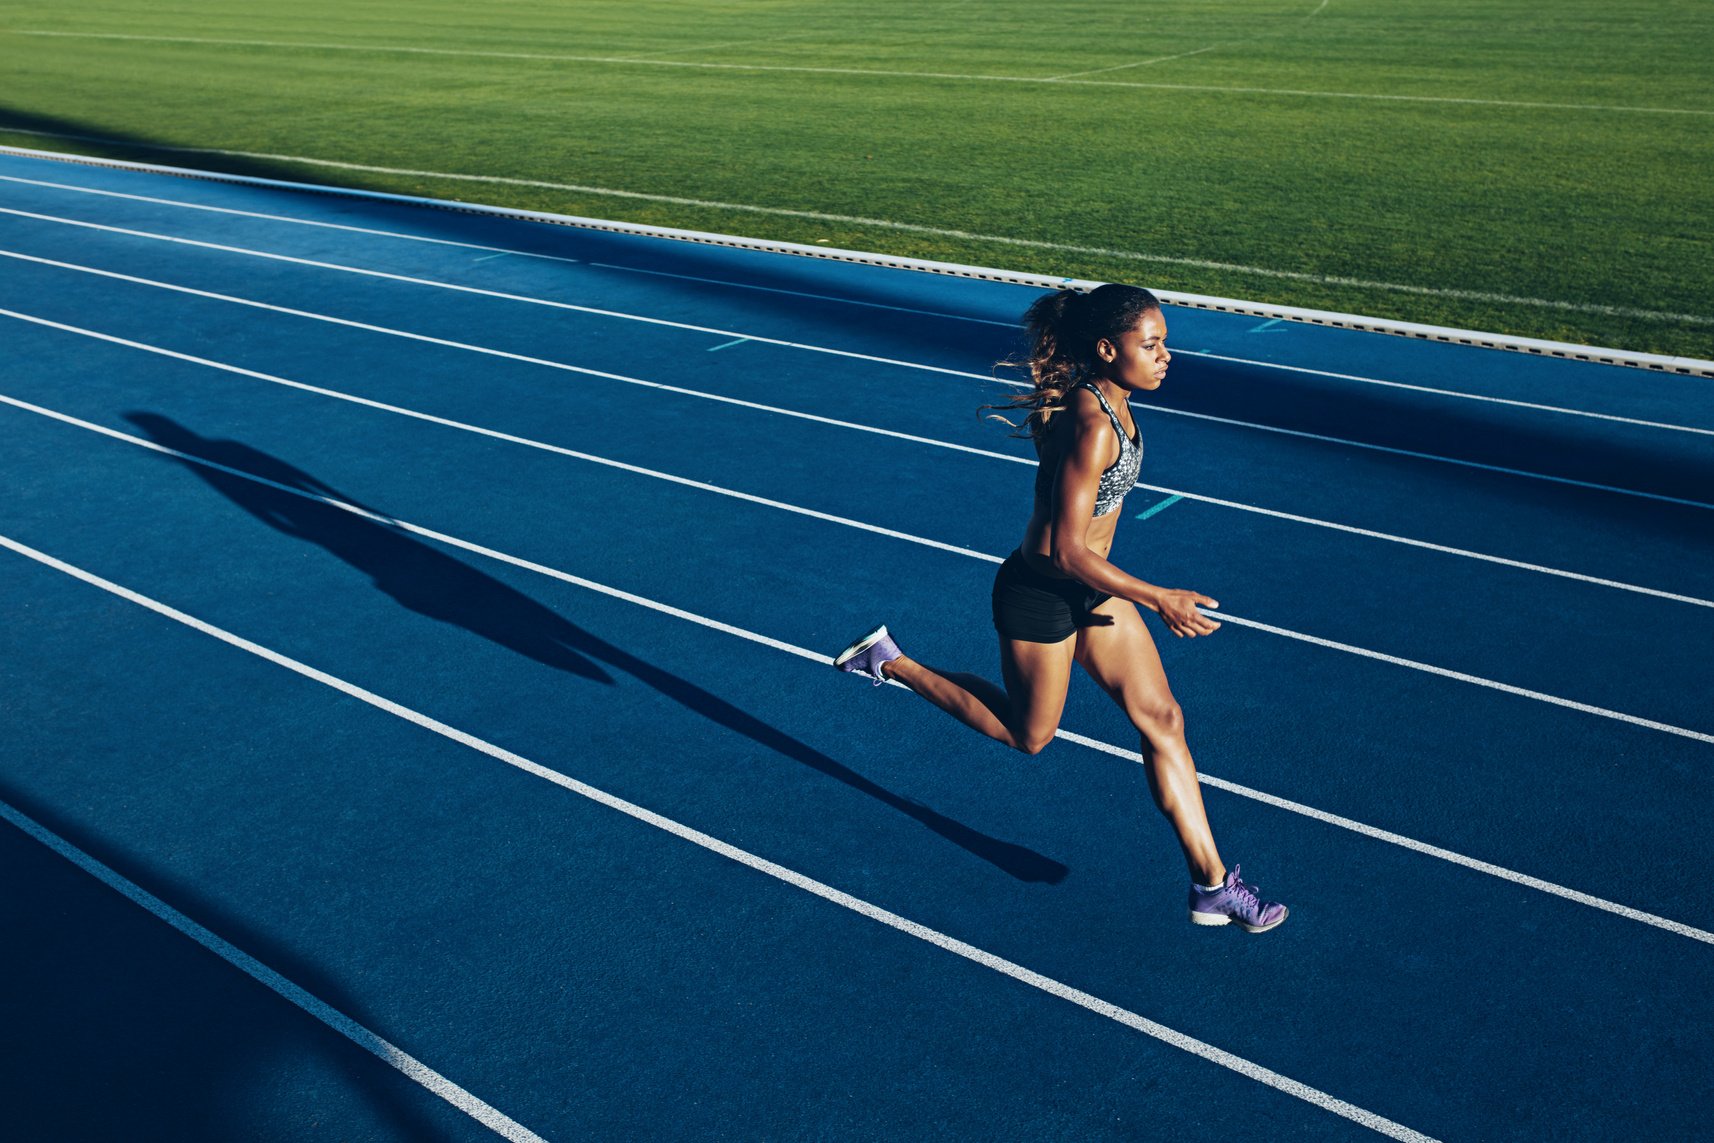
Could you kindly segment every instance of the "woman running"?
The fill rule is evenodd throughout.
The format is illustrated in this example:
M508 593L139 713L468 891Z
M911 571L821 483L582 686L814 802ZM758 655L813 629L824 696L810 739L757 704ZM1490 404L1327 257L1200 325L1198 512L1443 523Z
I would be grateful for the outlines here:
M1136 605L1154 610L1178 638L1210 634L1220 626L1195 606L1219 607L1215 601L1194 591L1160 588L1127 574L1108 560L1124 497L1137 481L1143 449L1127 398L1162 385L1170 359L1164 315L1154 294L1137 287L1108 283L1085 295L1065 291L1040 298L1025 314L1034 389L1009 404L1023 411L1039 458L1033 508L1021 545L1000 565L992 591L993 621L999 636L1004 689L979 676L935 670L904 655L882 625L845 649L834 661L838 669L898 681L967 725L1000 742L1033 756L1051 741L1060 722L1075 661L1123 708L1138 732L1151 794L1176 833L1191 874L1190 920L1197 925L1236 924L1250 932L1265 932L1286 920L1287 907L1263 900L1221 861L1208 824L1179 706L1171 693L1157 650Z

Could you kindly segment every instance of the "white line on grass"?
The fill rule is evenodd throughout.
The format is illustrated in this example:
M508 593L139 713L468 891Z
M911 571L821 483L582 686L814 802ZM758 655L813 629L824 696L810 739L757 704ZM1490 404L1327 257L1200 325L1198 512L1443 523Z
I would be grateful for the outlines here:
M94 136L0 126L0 133L74 140L163 152L216 155L295 163L337 169L502 185L533 187L633 200L659 202L863 226L934 236L1248 274L1286 280L1452 298L1685 324L1714 326L1714 317L1591 303L1571 302L1463 289L1411 285L1342 276L1261 268L1208 260L977 233L881 219L799 209L726 202L514 177L424 171L280 154L142 143Z
M1223 46L1248 45L1259 39L1269 38L1267 33L1242 38L1236 41L1223 41L1207 45L1201 48L1171 55L1153 57L1139 61L1051 77L1056 80L1068 80L1092 75L1105 74L1199 55ZM1327 6L1329 0L1320 0L1318 6L1304 16L1299 22L1304 23L1316 16Z
M314 995L6 803L0 801L0 817L58 854L361 1048L501 1136L516 1143L547 1143L537 1135L366 1027ZM190 619L0 535L0 544L22 555L184 622Z
M281 483L65 414L0 394L1 403L187 463L215 470L458 549L826 666L834 662L830 656L440 532L365 509L354 504ZM1496 865L1199 771L1199 781L1210 786L1370 838L1442 860L1712 945L1713 933ZM1055 737L1141 765L1140 753L1060 728Z
M56 267L190 295L518 362L632 385L964 453L998 461L1036 467L1034 459L810 413L496 349L189 287L0 249L0 256ZM1181 498L1407 546L1712 609L1714 601L1450 546L1167 487L1138 483L1139 488Z
M2 214L134 237L401 282L510 301L733 338L869 362L1023 388L1030 384L980 373L775 338L740 331L710 327L536 297L233 246L9 208L0 208ZM1199 413L1133 402L1133 407L1147 413L1191 418L1366 450L1628 496L1714 510L1714 504L1530 471L1488 464Z
M1133 88L1151 90L1458 105L1489 106L1524 109L1702 116L1714 116L1714 109L1678 108L1355 92L1324 91L1259 87L1019 76L700 61L643 60L624 57L449 49L406 46L160 36L8 29L10 35L252 47L531 60L667 67L766 73L770 72L957 81Z
M1190 57L1208 52L1222 46L1220 42L1190 51L1169 55L1153 57L1133 62L1085 71L1065 74L1049 77L1053 81L1061 81L1093 75L1108 73L1156 64Z
M651 50L637 55L620 57L631 62L654 62L663 56L714 50L732 47L769 43L782 39L795 38L790 35L744 39Z
M587 265L594 268L715 285L728 289L771 293L854 306L887 310L1019 330L1019 319L1003 320L945 311L899 306L840 296L591 261L515 249L451 241L406 232L382 230L103 189L0 174L0 181L173 207L434 244L504 252L519 256ZM1408 383L1193 349L1175 349L1173 354L1381 386L1644 427L1714 436L1714 429L1649 420ZM87 268L68 263L54 263L72 268Z
M266 382L445 427L711 493L995 564L1004 562L1001 557L928 538L602 457L557 445L289 379L1 308L0 315L240 376ZM1319 646L1678 736L1714 744L1713 735L1412 660L1333 641L1221 612L1212 618ZM16 404L12 399L0 396L0 401Z
M5 536L0 536L0 546L413 724L791 886L1142 1033L1154 1039L1394 1139L1432 1143L1428 1137L1305 1084L921 924L528 759L401 704L218 627ZM528 1132L515 1138L535 1140Z

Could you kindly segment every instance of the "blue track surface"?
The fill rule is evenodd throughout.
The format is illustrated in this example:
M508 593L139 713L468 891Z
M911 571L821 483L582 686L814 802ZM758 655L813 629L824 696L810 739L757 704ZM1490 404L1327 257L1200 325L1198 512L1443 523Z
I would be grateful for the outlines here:
M1130 727L1085 678L1075 679L1060 743L1035 760L1004 752L898 688L872 689L815 662L879 620L926 662L997 674L986 596L995 561L1017 544L1033 476L1028 448L974 411L1012 391L991 378L1031 289L362 201L0 156L0 592L4 909L3 1055L16 1138L491 1139L450 1097L329 1026L330 1011L542 1138L1362 1138L1373 1128L1443 1138L1683 1138L1705 1133L1714 1055L1714 943L1702 863L1714 790L1714 387L1707 381L1180 309L1168 313L1177 360L1159 399L1137 405L1147 456L1114 559L1148 580L1211 593L1231 619L1213 639L1157 639L1189 724L1222 852L1293 908L1290 923L1264 938L1185 924L1182 862L1148 798ZM283 997L161 919L181 915L303 991Z

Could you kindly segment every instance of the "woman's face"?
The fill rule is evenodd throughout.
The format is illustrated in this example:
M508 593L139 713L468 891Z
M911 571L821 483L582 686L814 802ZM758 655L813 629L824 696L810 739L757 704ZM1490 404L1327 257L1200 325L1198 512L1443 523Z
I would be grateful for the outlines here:
M1128 391L1145 391L1157 389L1164 380L1171 356L1166 347L1167 327L1160 309L1150 309L1142 314L1135 326L1120 337L1117 342L1104 338L1097 344L1097 352L1106 366L1107 377Z

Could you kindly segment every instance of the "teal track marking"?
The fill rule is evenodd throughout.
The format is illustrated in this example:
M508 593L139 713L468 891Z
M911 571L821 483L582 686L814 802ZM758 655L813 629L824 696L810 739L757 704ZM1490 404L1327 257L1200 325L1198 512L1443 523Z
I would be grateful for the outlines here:
M714 352L745 343L752 339L743 336L709 348L707 352Z
M1183 499L1183 495L1175 495L1170 496L1140 513L1136 514L1135 518L1139 520L1146 520L1150 518Z

